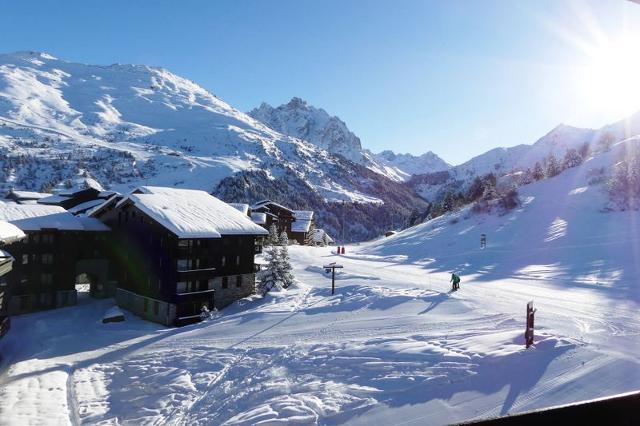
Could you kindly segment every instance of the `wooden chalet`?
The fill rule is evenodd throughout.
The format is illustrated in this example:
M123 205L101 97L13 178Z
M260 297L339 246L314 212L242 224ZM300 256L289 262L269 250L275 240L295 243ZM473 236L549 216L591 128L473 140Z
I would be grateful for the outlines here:
M294 241L301 245L309 244L313 238L315 226L314 211L293 210L274 202L270 200L263 200L251 206L250 213L252 220L257 224L268 230L269 230L274 223L279 233L285 231L288 236L290 241Z
M247 214L202 191L142 186L123 198L115 197L92 211L90 215L99 219L113 229L118 255L114 260L119 284L115 297L120 306L146 319L167 325L181 325L199 321L203 306L219 309L238 299L255 292L255 270L254 259L256 240L268 232L252 222Z
M283 231L290 233L291 225L295 219L293 210L274 202L270 200L263 200L251 206L252 219L255 216L259 221L260 226L268 230L274 223L279 233Z
M0 338L4 336L8 331L10 327L9 306L9 297L10 299L9 287L5 276L11 272L14 259L10 253L0 249ZM25 234L16 226L4 221L0 221L0 246L5 246L25 238Z
M291 224L290 234L288 234L290 239L295 241L301 245L308 245L313 243L314 232L315 228L314 215L314 211L302 211L296 210L294 213L294 220Z
M0 219L9 222L21 230L27 236L23 240L11 243L8 247L14 259L13 268L5 277L10 293L8 308L10 314L17 314L72 305L78 303L75 285L78 276L87 276L91 281L91 290L94 296L108 296L109 276L109 263L106 251L108 244L109 228L96 219L75 217L60 207L35 204L21 204L0 202Z

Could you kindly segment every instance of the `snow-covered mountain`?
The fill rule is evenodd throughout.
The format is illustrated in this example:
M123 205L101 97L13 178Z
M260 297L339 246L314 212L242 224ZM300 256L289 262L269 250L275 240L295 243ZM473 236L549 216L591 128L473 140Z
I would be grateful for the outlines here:
M44 191L54 190L92 178L105 187L123 192L141 184L149 184L200 189L242 197L248 194L232 190L244 185L260 188L282 182L281 202L287 202L286 189L304 188L302 195L296 195L297 207L303 208L311 199L316 206L336 201L357 202L359 206L383 206L396 214L401 210L408 214L413 205L424 205L409 189L395 186L395 182L304 140L283 134L231 106L195 83L161 68L139 65L97 66L68 62L40 52L20 52L0 56L0 192L10 188ZM328 120L333 136L343 133L345 146L359 150L360 142L338 120ZM370 234L381 230L369 229Z
M249 115L265 124L269 127L283 134L305 140L332 153L336 154L396 181L406 181L411 175L441 171L451 167L431 151L418 157L408 154L396 154L391 151L384 151L379 154L374 154L369 150L363 148L360 140L339 117L330 115L324 109L315 107L300 98L294 97L288 103L275 107L265 103L249 112Z
M302 99L294 96L288 103L275 107L263 102L258 108L251 110L248 114L273 129L283 134L302 139L311 143L334 154L338 154L349 160L360 164L364 163L361 141L354 133L349 130L344 122L335 116L331 116L324 110L320 108L315 108Z
M399 175L403 177L403 180L407 180L411 175L418 175L426 173L433 173L451 169L451 166L436 154L430 151L421 155L417 156L410 154L397 154L390 150L386 150L374 155L374 158L381 164L388 168L396 170Z

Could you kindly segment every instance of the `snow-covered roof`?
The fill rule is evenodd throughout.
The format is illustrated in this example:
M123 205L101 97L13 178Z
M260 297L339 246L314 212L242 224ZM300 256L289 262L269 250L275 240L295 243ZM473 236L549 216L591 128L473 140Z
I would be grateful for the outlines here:
M76 218L82 225L85 231L109 231L110 229L109 227L98 219L90 217L84 216L77 216Z
M297 220L311 220L313 217L314 212L312 211L307 211L297 210L293 212L296 219Z
M267 216L266 213L252 212L251 215L251 220L255 223L261 225L267 224L266 223Z
M40 198L37 202L41 204L52 205L56 205L60 203L69 199L69 197L57 194L55 195L50 195L46 197Z
M14 259L11 254L3 250L0 250L0 260L3 260L1 261L6 262L6 260L10 260L12 261Z
M252 211L253 210L258 209L264 207L268 208L269 205L288 211L293 213L293 210L290 209L280 204L274 202L270 200L263 200L258 202L251 206Z
M83 231L86 230L82 222L61 207L37 204L26 204L6 203L0 202L0 220L9 222L23 231L36 231L44 229L75 230Z
M295 211L293 212L295 219L291 226L291 232L307 232L309 231L314 211Z
M25 235L23 231L14 225L6 221L0 221L0 244L9 244L13 242L17 241L25 237Z
M90 209L85 212L85 215L93 217L102 210L108 206L113 204L123 197L120 194L116 193L116 194L105 200L101 200L101 204L99 204Z
M42 193L30 191L21 191L11 190L7 195L7 197L14 195L16 199L21 200L36 200L50 196L52 195L47 193Z
M100 193L99 191L98 197L101 198L106 199L118 194L118 192L114 191L101 191Z
M313 236L313 241L317 243L319 243L325 241L329 243L330 243L334 242L333 238L327 233L322 229L315 229Z
M77 214L82 213L95 207L104 203L107 200L101 199L96 199L94 200L90 200L83 203L81 203L69 209L68 211L73 214Z
M249 205L245 203L229 203L229 205L235 208L243 213L243 214L248 215L249 207Z
M219 238L223 235L266 235L267 231L255 224L244 214L228 204L203 191L162 187L140 186L116 205L120 206L127 202L131 202L139 209L180 238Z

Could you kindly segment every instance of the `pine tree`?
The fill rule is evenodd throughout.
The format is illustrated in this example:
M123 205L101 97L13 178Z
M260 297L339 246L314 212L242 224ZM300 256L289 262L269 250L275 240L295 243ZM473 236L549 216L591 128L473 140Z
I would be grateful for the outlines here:
M292 267L290 262L290 258L288 252L288 236L284 230L280 235L280 242L281 247L279 251L278 262L278 274L284 288L288 287L293 283L294 279L292 272Z
M550 154L547 161L547 168L546 175L549 177L553 177L558 175L561 171L560 167L556 158L551 154Z
M276 288L282 287L282 281L280 275L280 265L279 267L280 257L279 248L275 245L271 245L269 248L265 249L265 258L268 262L265 268L259 272L260 280L258 286L258 292L263 295L275 287Z
M313 246L316 245L315 236L315 224L313 219L310 223L310 226L308 231L306 234L304 242L305 245Z
M544 171L540 162L536 162L534 167L533 174L533 178L537 181L544 179L545 175Z
M270 246L277 245L278 243L278 234L276 224L272 223L269 229L269 233L267 237L264 242L265 247L266 246Z
M566 153L563 162L563 166L565 169L579 166L583 162L583 158L576 149L570 148Z

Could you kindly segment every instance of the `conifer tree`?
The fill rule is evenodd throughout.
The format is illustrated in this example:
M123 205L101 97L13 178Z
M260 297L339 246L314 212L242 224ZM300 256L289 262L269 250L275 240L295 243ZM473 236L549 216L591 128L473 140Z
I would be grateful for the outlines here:
M289 287L293 283L294 279L292 272L292 267L290 262L290 258L288 252L288 236L284 230L280 235L280 240L279 242L281 247L279 251L278 268L278 274L284 288Z
M280 265L279 267L280 257L279 249L275 244L265 249L265 258L267 262L266 268L260 271L260 280L258 286L258 292L263 295L275 287L280 287L282 286L280 274Z

